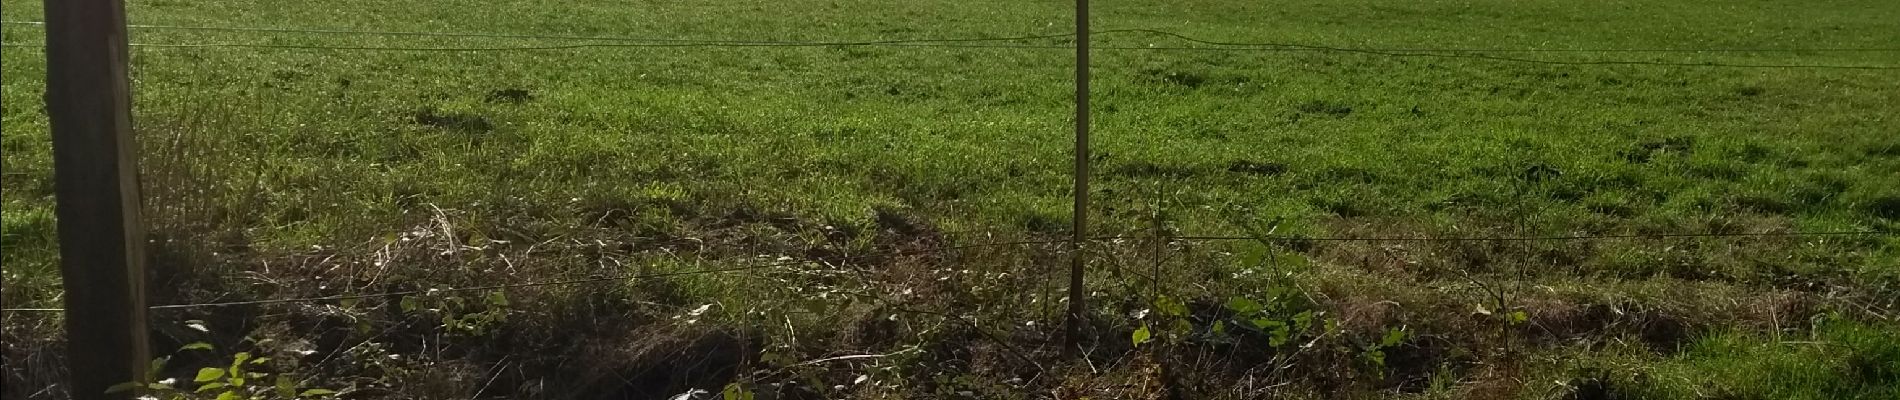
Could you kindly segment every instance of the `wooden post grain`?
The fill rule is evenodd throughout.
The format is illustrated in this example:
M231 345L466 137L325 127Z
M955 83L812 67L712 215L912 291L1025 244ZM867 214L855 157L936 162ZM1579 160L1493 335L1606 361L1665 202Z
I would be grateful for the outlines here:
M1086 259L1084 243L1088 236L1087 222L1089 198L1090 152L1089 147L1090 109L1089 105L1090 61L1089 7L1088 0L1075 0L1076 53L1075 80L1074 186L1073 190L1074 202L1072 213L1071 261L1069 299L1064 342L1064 353L1066 358L1073 358L1079 349L1086 318L1086 293L1084 282Z
M112 385L143 379L150 359L144 284L144 233L140 218L140 195L137 177L137 153L131 127L127 45L124 9L122 0L45 0L47 75L46 105L53 139L57 223L62 271L72 399L132 399L137 392L105 393Z

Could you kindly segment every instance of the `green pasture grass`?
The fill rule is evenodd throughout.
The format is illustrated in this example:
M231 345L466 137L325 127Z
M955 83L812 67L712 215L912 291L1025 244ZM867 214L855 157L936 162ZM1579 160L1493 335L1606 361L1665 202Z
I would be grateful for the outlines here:
M999 237L1059 238L1070 226L1072 53L1060 48L855 47L605 47L555 50L433 51L141 47L132 49L135 120L145 154L147 205L156 235L208 254L225 273L264 269L255 259L387 242L452 214L461 237L526 245L556 238L717 239L701 256L734 262L823 241L827 230L878 231L894 215L943 233L949 243L975 243ZM1154 33L1098 34L1094 66L1094 228L1099 235L1148 234L1156 217L1174 235L1234 235L1279 218L1281 235L1372 237L1895 231L1900 218L1900 70L1631 65L1565 65L1315 51L1186 50L1198 44ZM1539 60L1900 67L1900 51L1716 51L1724 49L1900 48L1900 2L1857 0L1821 4L1793 1L1272 1L1097 1L1094 20L1098 30L1157 29L1214 41L1389 49L1526 49L1546 51L1478 53ZM845 1L726 2L350 1L131 1L130 23L148 25L795 41L1016 37L1070 32L1069 2ZM1845 290L1893 294L1900 285L1900 237L1832 237L1378 245L1322 242L1289 257L1415 283L1485 279L1617 288L1629 282L1705 281L1742 290ZM45 71L39 26L0 25L0 122L4 167L4 301L9 308L58 306L50 141L40 99ZM447 48L529 47L614 41L221 31L133 28L134 43ZM1210 256L1179 275L1218 277L1261 258ZM40 21L39 1L5 0L0 20ZM1752 351L1706 343L1713 361L1670 361L1685 371ZM686 289L699 298L733 300L753 291L711 286ZM999 43L1030 46L1070 46L1060 37ZM423 287L439 278L420 268L401 275ZM1235 245L1193 248L1228 255L1262 251ZM880 246L861 237L844 248L865 252ZM1606 49L1703 49L1671 52L1573 51ZM1108 292L1122 276L1098 271ZM1037 261L976 261L1032 268Z
M1881 399L1894 397L1900 389L1896 367L1900 367L1900 342L1896 342L1890 326L1834 320L1823 317L1797 324L1813 324L1812 329L1800 334L1775 335L1756 332L1716 332L1686 344L1680 353L1664 357L1613 350L1582 356L1584 367L1569 370L1572 380L1556 382L1587 398L1702 399L1713 398L1759 399Z

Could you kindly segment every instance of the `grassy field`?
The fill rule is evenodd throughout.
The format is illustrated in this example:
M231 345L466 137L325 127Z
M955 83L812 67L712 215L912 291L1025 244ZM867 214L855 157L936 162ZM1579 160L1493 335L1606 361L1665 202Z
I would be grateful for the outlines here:
M1064 247L1054 243L933 249L1007 241L1051 242L1069 231L1072 37L979 42L1019 46L613 47L494 51L388 51L360 47L489 48L628 43L624 41L184 29L180 26L778 41L1001 38L1068 33L1073 9L1062 1L388 1L128 0L131 24L136 44L249 44L281 47L134 47L132 71L158 304L170 304L442 289L399 298L156 311L158 349L205 341L215 350L178 351L165 374L183 377L242 351L273 355L267 371L356 398L650 398L729 387L773 398L1890 398L1900 393L1900 235L1704 237L1528 241L1104 241L1092 244L1093 324L1086 362L1058 357ZM1104 1L1094 6L1096 29L1156 29L1211 41L1396 49L1405 55L1223 48L1150 32L1105 32L1095 38L1095 235L1257 236L1328 237L1484 237L1900 231L1900 70L1534 63L1442 55L1477 54L1548 61L1900 67L1900 3L1885 0L1425 1ZM5 307L60 306L40 26L6 23L1 63ZM4 315L6 398L58 398L57 316L10 311ZM776 262L769 269L478 292L453 287L729 268ZM0 20L40 21L39 1L4 0ZM1876 48L1888 51L1716 51Z

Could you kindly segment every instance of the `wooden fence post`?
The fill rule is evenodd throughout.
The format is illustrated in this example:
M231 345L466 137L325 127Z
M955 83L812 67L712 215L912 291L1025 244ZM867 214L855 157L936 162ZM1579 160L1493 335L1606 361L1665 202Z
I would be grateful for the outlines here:
M1089 135L1090 122L1089 93L1090 78L1089 45L1090 40L1088 0L1075 0L1076 54L1075 89L1074 186L1073 190L1074 202L1072 213L1071 263L1069 297L1063 352L1066 358L1074 358L1081 344L1082 330L1087 323L1086 312L1086 290L1084 286L1084 278L1086 259L1084 242L1088 239L1087 218L1090 193L1089 186L1090 164Z
M53 139L57 221L63 284L72 399L132 399L137 391L113 394L104 393L112 385L142 380L150 359L145 297L144 242L137 171L137 149L131 130L127 38L122 0L44 0L48 76L45 99Z

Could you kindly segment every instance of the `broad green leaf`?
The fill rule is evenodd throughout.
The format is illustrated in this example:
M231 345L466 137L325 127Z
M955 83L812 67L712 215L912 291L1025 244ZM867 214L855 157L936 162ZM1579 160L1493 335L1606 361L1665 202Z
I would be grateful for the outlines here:
M750 391L741 386L737 383L730 383L722 391L722 396L723 400L753 400L754 396Z
M258 357L250 361L250 364L255 365L261 365L271 360L269 357Z
M1289 327L1283 324L1275 326L1269 331L1269 345L1272 347L1279 347L1284 345L1290 341L1291 337Z
M1517 325L1522 324L1528 321L1528 316L1526 312L1522 311L1515 311L1507 315L1508 316L1507 320L1510 325Z
M197 388L194 392L201 393L209 392L222 389L228 386L226 383L220 382L211 382L203 385Z
M163 372L165 365L168 363L170 356L154 358L149 365L148 370L146 370L146 381L153 382L159 381L159 375L162 370Z
M399 302L401 310L404 312L413 312L421 307L420 300L414 296L405 296Z
M1385 367L1385 353L1380 350L1372 350L1365 353L1366 358L1378 367Z
M1214 334L1225 334L1225 326L1223 321L1216 320L1211 330Z
M504 293L500 291L490 292L490 294L487 299L489 305L505 307L509 305L509 301Z
M1242 315L1251 314L1263 310L1265 307L1258 302L1244 297L1235 296L1228 299L1225 305L1229 310Z
M1284 286L1275 286L1270 288L1269 286L1266 297L1270 304L1276 304L1281 302L1281 299L1287 296L1289 292L1288 288Z
M1189 313L1186 305L1178 300L1165 296L1161 296L1154 300L1155 311L1164 316L1179 317L1185 316Z
M193 380L194 382L199 383L210 382L221 378L225 375L226 371L220 368L207 367L199 370Z
M241 367L243 363L251 359L252 355L248 352L239 352L233 356L233 360L231 366L233 375L237 373L237 369Z
M282 398L293 398L297 393L295 390L295 382L286 375L278 375L275 380L273 387L277 395Z
M1183 318L1181 319L1174 319L1168 323L1168 328L1166 332L1171 337L1183 337L1191 334L1193 328L1192 324Z
M1397 345L1404 340L1408 333L1402 328L1390 328L1380 342L1382 347L1389 347Z
M298 397L307 397L331 395L338 393L333 390L317 388L308 389L298 394Z
M241 400L242 398L237 392L233 391L226 391L217 396L215 400Z
M1263 330L1284 326L1285 324L1281 321L1265 317L1253 318L1249 321L1255 328Z
M1145 324L1132 333L1132 341L1133 345L1138 346L1151 340L1152 336L1149 327Z

